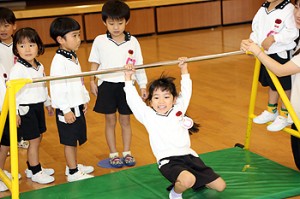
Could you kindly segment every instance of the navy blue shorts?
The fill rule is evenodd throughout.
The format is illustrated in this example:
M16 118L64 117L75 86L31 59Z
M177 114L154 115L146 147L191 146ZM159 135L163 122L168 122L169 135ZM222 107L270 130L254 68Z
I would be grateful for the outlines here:
M93 110L98 113L106 114L110 114L114 113L118 110L119 113L124 115L128 115L132 114L132 112L128 105L126 100L126 96L124 91L124 87L125 83L119 83L105 82L105 81L99 86L98 87L98 93L95 105Z
M9 119L8 114L6 120L3 131L3 134L1 140L1 145L8 146L10 146L10 140L9 125Z
M76 118L75 122L70 124L65 123L60 120L59 118L64 118L64 115L62 111L58 109L55 110L56 116L56 122L58 130L60 141L61 144L69 146L77 146L77 142L80 145L84 144L87 140L87 128L86 123L85 116L83 112L83 105L80 105L79 108L80 112L80 116ZM75 112L73 108L71 110L75 115Z
M273 91L275 91L277 90L268 73L265 66L263 65L261 65L259 79L260 84L265 87L269 86ZM280 83L283 88L283 90L291 90L291 77L289 74L288 76L280 77L278 77L278 79ZM290 60L290 59L289 55L287 59L280 58L277 54L270 54L269 56L281 64L284 64ZM288 52L287 52L288 54L290 53Z
M31 140L37 138L46 131L46 125L44 107L44 103L39 103L35 104L19 105L19 113L21 120L21 124L18 129L18 133L20 137L21 137L25 140Z
M171 190L175 183L180 173L185 170L190 172L196 177L196 181L192 188L195 190L202 188L207 184L215 180L220 176L213 171L210 167L206 166L204 162L198 157L196 157L192 155L186 155L182 156L175 156L164 158L158 162L166 161L170 161L169 162L161 166L159 169L163 176L167 179L173 184L166 189Z

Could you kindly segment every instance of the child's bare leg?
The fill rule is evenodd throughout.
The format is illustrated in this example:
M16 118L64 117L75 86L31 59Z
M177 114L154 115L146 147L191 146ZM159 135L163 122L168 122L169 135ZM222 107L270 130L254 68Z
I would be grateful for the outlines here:
M65 145L64 149L65 153L65 157L67 165L70 169L74 169L77 168L77 147L71 146L69 146Z
M224 190L226 188L226 184L224 180L220 177L210 183L206 184L206 185L208 188L216 190L220 192Z
M291 95L291 90L286 90L285 93L287 96L289 100ZM284 103L282 102L281 108L284 109L286 109L286 107Z
M179 175L177 179L174 187L174 191L179 194L182 193L193 186L195 184L196 180L195 176L193 174L188 171L182 171Z
M115 133L116 121L116 114L114 113L112 114L106 114L105 117L105 130L106 140L111 154L117 152L116 145Z
M119 117L119 119L122 131L123 147L123 152L130 151L131 140L132 134L130 122L130 115L124 115L120 114Z
M35 166L39 164L39 146L41 141L41 137L36 138L31 140L29 140L29 142L30 143L27 151L27 156L28 162L30 166Z
M11 147L7 146L1 145L0 148L0 167L3 171L7 157L8 152L10 148Z
M277 91L273 91L270 87L269 89L269 96L268 103L271 104L277 104L278 103L279 95Z

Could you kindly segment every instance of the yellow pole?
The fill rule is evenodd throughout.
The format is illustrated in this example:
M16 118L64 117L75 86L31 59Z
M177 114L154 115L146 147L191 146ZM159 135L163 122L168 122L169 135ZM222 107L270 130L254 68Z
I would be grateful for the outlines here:
M30 83L33 81L30 79L19 79L15 80L11 80L7 82L7 90L9 102L9 118L10 122L9 126L10 132L10 145L11 163L12 183L11 187L7 187L10 188L12 195L12 199L19 199L19 193L18 164L18 156L17 137L16 114L16 93L23 87L28 83Z
M256 99L258 86L258 82L260 70L261 62L256 58L255 62L254 73L253 77L251 93L250 100L248 115L247 127L245 144L244 149L249 149L250 142L250 138L252 129L253 118L255 117L254 112Z

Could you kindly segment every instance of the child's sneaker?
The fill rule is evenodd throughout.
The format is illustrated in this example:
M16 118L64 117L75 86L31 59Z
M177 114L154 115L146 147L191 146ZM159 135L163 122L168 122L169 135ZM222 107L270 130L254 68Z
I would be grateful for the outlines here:
M46 172L41 171L37 173L33 175L32 174L31 180L34 182L36 182L40 184L47 184L53 182L55 180L53 176L50 176L45 173Z
M11 173L5 170L3 170L3 171L9 179L12 179L12 177ZM21 174L18 174L18 178L21 179L22 175L21 177Z
M42 171L46 174L50 176L54 174L55 170L54 172L54 169L50 168L42 168ZM26 168L25 173L27 178L32 178L32 174L33 175L31 170L27 169Z
M136 163L134 157L129 154L127 154L123 159L123 161L125 165L130 167L135 165Z
M94 176L87 174L79 170L77 172L71 175L69 174L67 177L67 181L70 182L77 181L90 178L94 177Z
M82 164L78 164L77 166L78 170L79 170L87 174L92 173L94 171L94 167L92 166L86 166ZM65 174L66 176L69 175L69 168L70 167L66 166Z
M271 113L265 110L266 111L264 111L258 116L253 119L253 122L257 124L264 124L268 122L274 121L278 115L278 111L274 112L276 113Z
M289 122L288 124L287 118L282 116L277 116L274 122L271 124L267 126L267 130L270 131L274 132L279 131L286 127L287 126L291 124Z
M20 148L27 149L29 146L29 141L21 140L22 141L18 142L18 147Z
M0 192L3 192L8 190L8 187L6 186L4 182L0 181Z

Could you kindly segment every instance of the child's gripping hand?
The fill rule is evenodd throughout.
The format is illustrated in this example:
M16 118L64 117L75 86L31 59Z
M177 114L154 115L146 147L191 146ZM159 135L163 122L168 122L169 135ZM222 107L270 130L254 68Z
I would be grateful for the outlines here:
M124 72L125 74L125 79L126 81L131 80L132 73L133 75L135 72L134 65L132 64L128 64L124 66L125 70Z
M66 122L66 123L70 124L74 122L75 122L76 118L73 112L71 111L69 112L65 114L64 113L64 118Z
M181 69L181 73L183 74L187 74L188 73L187 64L185 61L187 60L187 57L181 57L177 59L180 61L178 65Z

